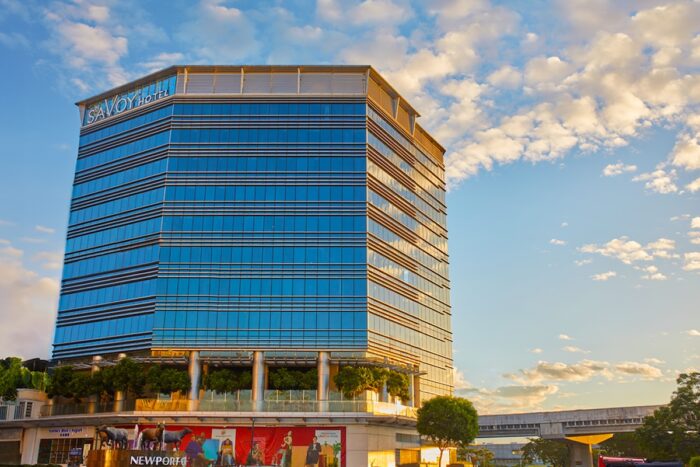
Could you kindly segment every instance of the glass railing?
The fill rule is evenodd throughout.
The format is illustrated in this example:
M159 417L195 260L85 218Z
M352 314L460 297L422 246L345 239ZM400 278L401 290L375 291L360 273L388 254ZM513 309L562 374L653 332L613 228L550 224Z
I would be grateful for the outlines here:
M122 400L120 410L114 402L104 403L58 403L42 406L41 417L121 412L184 412L192 410L200 412L290 412L325 413L329 412L342 413L369 413L379 415L389 415L416 418L416 409L398 403L378 402L370 395L364 394L349 400L336 392L330 392L328 401L317 401L315 390L301 391L289 391L271 390L265 391L265 400L256 402L252 400L250 389L232 393L218 394L207 391L194 408L187 399L169 399L149 398Z

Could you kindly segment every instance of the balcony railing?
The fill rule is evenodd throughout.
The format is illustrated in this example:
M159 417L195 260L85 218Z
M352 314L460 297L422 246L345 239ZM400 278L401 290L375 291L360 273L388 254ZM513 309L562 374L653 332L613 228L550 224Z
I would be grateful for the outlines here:
M367 397L350 400L345 399L338 393L330 393L328 401L316 401L316 391L265 391L265 400L256 402L251 399L250 391L239 391L234 393L222 394L206 393L194 410L201 412L253 412L274 413L285 412L328 413L365 413L369 414L402 416L416 418L416 409L396 403L378 402ZM183 399L173 399L142 398L122 400L120 413L129 412L168 412L173 411L186 412L190 410L190 401ZM42 406L41 417L88 414L115 413L115 402L101 403L80 402L82 403L59 403Z

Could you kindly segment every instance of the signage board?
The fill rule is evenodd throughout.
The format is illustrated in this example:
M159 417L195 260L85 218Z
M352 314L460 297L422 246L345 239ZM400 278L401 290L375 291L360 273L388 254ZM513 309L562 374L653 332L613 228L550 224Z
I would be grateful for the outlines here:
M93 124L103 120L156 101L169 96L175 93L176 77L172 76L143 85L130 91L117 94L97 101L88 105L85 109L83 119L84 126Z

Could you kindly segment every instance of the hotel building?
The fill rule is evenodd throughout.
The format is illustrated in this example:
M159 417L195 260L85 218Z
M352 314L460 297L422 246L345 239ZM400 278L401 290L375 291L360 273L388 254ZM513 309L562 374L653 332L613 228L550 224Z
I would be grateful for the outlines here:
M417 123L418 111L370 66L174 66L79 102L81 128L53 353L54 363L97 371L127 356L141 362L187 366L192 386L186 410L143 412L123 403L114 409L68 410L47 403L35 424L88 427L106 423L132 425L165 420L169 425L246 426L254 421L258 432L266 426L340 427L343 438L343 465L399 465L400 451L418 450L414 413L421 400L452 392L452 357L443 148ZM384 390L364 406L339 404L332 376L344 365L383 367L409 375L409 400L391 401ZM311 403L281 406L268 398L267 370L276 367L317 367L318 385ZM253 368L249 404L213 406L201 388L201 375L216 367ZM22 462L37 462L37 458L22 453Z

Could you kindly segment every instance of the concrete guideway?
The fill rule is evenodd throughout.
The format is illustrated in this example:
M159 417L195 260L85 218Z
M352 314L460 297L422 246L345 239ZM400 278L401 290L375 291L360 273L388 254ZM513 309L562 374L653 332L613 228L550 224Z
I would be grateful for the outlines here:
M592 446L603 442L613 437L615 433L631 432L641 426L645 417L650 415L662 405L645 406L541 412L479 416L479 438L514 437L537 437L560 441L567 445L569 452L570 467L593 467Z
M590 435L597 434L630 432L642 425L643 418L650 415L662 405L644 406L540 412L491 415L485 415L479 416L479 438L516 437L539 437L549 439L563 439L568 436Z

